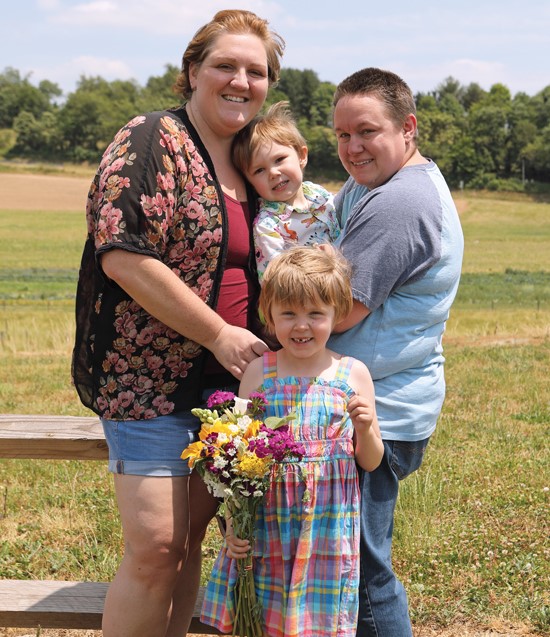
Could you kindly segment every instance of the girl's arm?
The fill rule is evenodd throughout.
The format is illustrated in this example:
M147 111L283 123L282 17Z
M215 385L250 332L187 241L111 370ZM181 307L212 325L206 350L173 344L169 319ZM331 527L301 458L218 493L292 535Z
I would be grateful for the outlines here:
M384 446L382 441L375 409L375 400L374 387L370 373L364 364L356 360L352 367L349 381L356 394L349 400L348 409L355 431L355 453L358 464L366 471L372 471L378 467L384 454Z
M242 398L249 398L251 393L258 390L258 388L263 384L263 359L261 355L257 358L256 358L249 363L241 379L238 395Z

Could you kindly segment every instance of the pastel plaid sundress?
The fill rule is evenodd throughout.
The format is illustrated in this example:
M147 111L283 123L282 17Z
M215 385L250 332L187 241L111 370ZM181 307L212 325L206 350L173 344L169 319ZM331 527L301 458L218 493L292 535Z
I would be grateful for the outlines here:
M283 462L273 468L271 486L258 513L254 550L254 570L257 594L262 603L266 635L273 637L355 637L358 607L359 563L359 490L353 443L353 426L345 408L353 392L347 381L354 359L343 356L334 379L292 377L278 378L276 374L276 353L264 353L264 382L260 390L264 392L268 403L266 416L280 416L295 413L297 417L291 424L295 439L303 443L307 453L300 462ZM206 588L201 620L223 632L231 632L234 608L232 590L236 575L235 561L227 557L226 548L221 548Z

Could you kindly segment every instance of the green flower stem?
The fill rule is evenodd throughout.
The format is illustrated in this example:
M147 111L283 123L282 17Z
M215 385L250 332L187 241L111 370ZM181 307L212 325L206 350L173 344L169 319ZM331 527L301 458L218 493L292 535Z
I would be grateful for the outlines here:
M237 566L238 575L234 587L235 613L232 637L263 637L263 617L261 605L256 595L253 565L252 549L247 557L238 561ZM237 537L248 539L253 546L256 512L260 499L256 498L251 498L247 500L237 502L230 500L226 500L226 506L232 518L234 532Z

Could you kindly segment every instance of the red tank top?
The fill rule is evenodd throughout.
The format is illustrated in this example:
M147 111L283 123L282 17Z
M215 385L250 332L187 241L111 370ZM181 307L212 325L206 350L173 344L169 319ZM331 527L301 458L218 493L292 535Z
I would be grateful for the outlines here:
M228 223L228 249L216 311L227 323L248 329L248 316L249 306L255 291L255 285L249 265L251 246L251 221L247 202L240 202L224 194ZM204 373L208 375L222 373L226 371L211 354L207 359Z

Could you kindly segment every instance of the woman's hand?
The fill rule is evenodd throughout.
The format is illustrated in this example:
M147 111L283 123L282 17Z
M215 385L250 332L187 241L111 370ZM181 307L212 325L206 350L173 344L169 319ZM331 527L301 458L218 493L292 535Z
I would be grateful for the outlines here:
M219 362L239 380L250 361L260 356L269 349L265 343L251 332L245 329L227 324L215 311L210 308L182 281L165 265L152 257L134 253L121 249L111 249L101 257L101 264L106 275L117 283L148 312L179 333L199 343L211 351Z
M219 362L232 374L240 380L246 368L251 361L259 357L269 349L266 343L257 337L251 332L245 329L227 324L225 324L219 332L214 341L209 346L209 348Z

